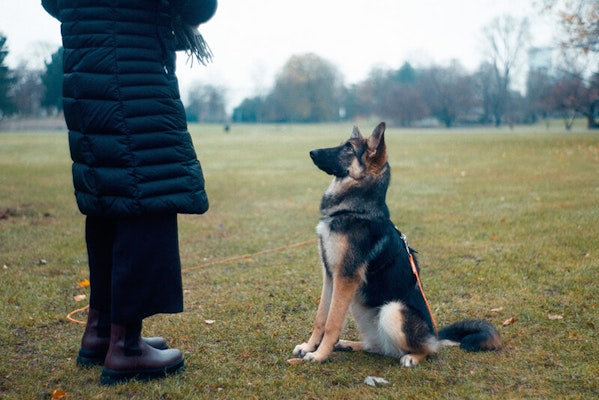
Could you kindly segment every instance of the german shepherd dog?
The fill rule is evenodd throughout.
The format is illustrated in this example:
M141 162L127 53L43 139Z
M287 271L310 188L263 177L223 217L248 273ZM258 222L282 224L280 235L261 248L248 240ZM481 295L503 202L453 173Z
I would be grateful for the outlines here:
M334 177L322 198L320 210L322 215L316 229L318 235L324 282L312 334L308 342L297 345L293 351L294 355L308 361L321 362L327 360L332 351L364 351L398 358L403 367L413 367L445 345L459 345L468 351L495 350L501 348L502 340L496 329L488 322L477 320L462 321L449 326L436 334L433 319L410 262L410 256L414 251L408 246L404 236L392 223L386 201L386 193L391 178L384 138L385 122L376 127L370 137L364 138L355 126L349 139L337 147L312 150L310 155L316 167ZM349 310L353 315L362 339L358 342L339 340ZM414 266L418 269L415 257Z

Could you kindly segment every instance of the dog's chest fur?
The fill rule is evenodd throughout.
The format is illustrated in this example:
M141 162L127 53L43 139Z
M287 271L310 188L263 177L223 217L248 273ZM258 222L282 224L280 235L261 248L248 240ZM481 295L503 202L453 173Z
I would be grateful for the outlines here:
M340 243L345 240L344 235L332 233L330 223L332 218L322 218L315 228L319 239L320 252L321 260L326 272L329 276L333 276L332 268L341 264L343 256L342 252L340 248Z

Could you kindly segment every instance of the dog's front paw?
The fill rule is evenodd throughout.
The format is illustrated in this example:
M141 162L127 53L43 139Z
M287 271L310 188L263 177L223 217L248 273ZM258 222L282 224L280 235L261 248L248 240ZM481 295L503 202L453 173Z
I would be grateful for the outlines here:
M312 352L316 350L316 346L311 346L307 343L303 343L296 346L293 351L293 355L300 358L304 358L307 354Z
M400 365L403 367L411 368L417 366L419 362L418 361L418 360L413 357L409 354L405 354L407 355L403 355L400 359Z
M308 352L308 353L304 355L303 359L307 361L318 363L322 363L328 359L328 356L324 356L317 351L313 352Z

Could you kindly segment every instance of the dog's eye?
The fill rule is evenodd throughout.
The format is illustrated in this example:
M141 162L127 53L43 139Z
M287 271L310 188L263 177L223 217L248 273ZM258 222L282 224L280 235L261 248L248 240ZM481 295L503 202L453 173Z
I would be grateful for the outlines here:
M351 143L347 142L346 142L344 147L347 152L349 153L349 152L353 153L354 151L354 149Z

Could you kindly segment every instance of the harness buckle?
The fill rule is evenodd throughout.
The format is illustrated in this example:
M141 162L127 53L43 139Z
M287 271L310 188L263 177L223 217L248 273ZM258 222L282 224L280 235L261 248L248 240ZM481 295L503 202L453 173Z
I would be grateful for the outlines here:
M401 238L405 246L408 255L409 254L411 253L410 250L407 238L407 236L398 229L396 225L395 228L398 232L400 234L400 238Z

